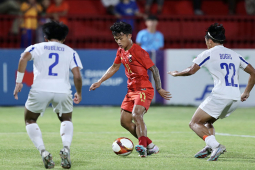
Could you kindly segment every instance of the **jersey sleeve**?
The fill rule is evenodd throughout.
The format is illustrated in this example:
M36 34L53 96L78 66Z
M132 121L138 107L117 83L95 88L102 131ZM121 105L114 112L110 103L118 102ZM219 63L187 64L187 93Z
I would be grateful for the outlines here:
M147 69L148 69L154 65L155 65L150 58L149 54L144 50L140 49L136 49L137 51L135 53L135 57L138 62L144 67Z
M205 50L204 52L203 52L196 57L193 61L193 63L194 63L200 66L201 67L205 66L208 62L209 59L210 61L210 57L206 52Z
M83 69L83 65L82 64L79 56L77 52L74 51L73 56L71 60L69 68L72 70L74 67L79 67L80 70Z
M25 51L20 55L24 55L22 54L26 52L29 52L30 53L32 57L31 60L33 60L37 57L39 56L39 50L36 45L32 45L28 47L25 49Z
M120 64L121 62L120 54L119 53L119 49L116 54L116 57L114 61L115 64Z
M239 56L240 60L240 68L245 69L249 63L241 56Z

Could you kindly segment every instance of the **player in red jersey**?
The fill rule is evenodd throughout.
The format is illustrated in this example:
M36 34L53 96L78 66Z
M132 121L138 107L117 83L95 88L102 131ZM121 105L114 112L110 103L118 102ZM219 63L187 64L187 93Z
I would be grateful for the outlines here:
M171 96L169 92L162 89L161 85L161 81L158 69L152 61L149 56L149 54L138 45L133 43L131 39L132 35L132 29L131 25L124 22L115 22L110 28L116 42L120 47L117 51L116 57L114 63L106 72L99 81L91 85L90 90L94 90L99 87L100 87L101 83L113 76L119 69L122 63L125 68L125 73L128 79L127 84L128 91L125 97L121 106L121 125L131 133L135 137L139 139L139 145L136 145L136 150L140 155L141 157L145 157L148 155L159 152L159 148L155 145L152 142L147 136L147 131L146 126L143 120L143 115L148 111L149 107L154 95L154 90L148 76L147 70L149 69L152 71L158 93L167 100L170 100Z

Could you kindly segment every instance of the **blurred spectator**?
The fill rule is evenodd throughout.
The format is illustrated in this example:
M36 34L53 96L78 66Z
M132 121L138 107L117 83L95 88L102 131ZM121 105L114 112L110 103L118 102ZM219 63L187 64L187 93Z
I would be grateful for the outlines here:
M37 28L37 18L38 14L42 11L42 8L40 4L38 4L36 0L28 0L27 2L23 2L21 5L21 12L22 12L24 17L23 22L21 26L22 33L21 38L21 47L23 48L27 47L33 43L34 43L35 35L35 31Z
M201 9L202 0L193 0L193 4L194 14L197 15L204 15L204 13Z
M42 8L42 12L40 14L39 22L38 27L36 33L36 43L44 42L44 36L42 28L43 24L44 24L50 21L50 19L46 17L46 12L48 8L50 5L51 1L49 0L42 0L41 4Z
M147 27L146 29L141 30L138 34L136 39L136 43L141 46L144 50L148 51L159 50L159 49L164 47L164 37L162 33L158 31L157 32L157 27L158 21L157 17L153 15L151 15L146 19L145 23Z
M162 12L162 11L164 0L156 0L157 2L157 14L161 14ZM146 14L150 14L150 9L152 4L154 0L146 0L145 11Z
M52 19L56 21L63 22L66 26L67 24L67 15L69 7L68 3L63 0L54 0L55 2L54 4L50 5L50 6L47 10L47 14L52 17L54 18Z
M20 11L20 4L19 0L0 0L0 14L4 14L13 15L17 16L21 14ZM19 28L20 22L19 18L15 18L17 19L14 19L11 30L10 31L11 34L18 34L19 32Z
M229 13L230 15L234 15L236 12L236 10L237 0L222 0L226 3L228 3Z
M245 0L245 2L246 10L247 14L251 15L255 15L255 0Z
M139 10L137 4L134 0L120 0L120 3L115 6L115 16L125 22L130 24L134 30L134 17L137 16L143 16L143 14L139 12Z
M117 4L119 3L119 0L101 0L101 1L103 5L106 9L108 14L113 15L115 14L115 9L114 9Z

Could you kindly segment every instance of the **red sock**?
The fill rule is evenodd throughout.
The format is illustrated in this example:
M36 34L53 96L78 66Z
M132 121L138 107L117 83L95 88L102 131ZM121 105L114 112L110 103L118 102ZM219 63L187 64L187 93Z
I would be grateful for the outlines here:
M142 136L138 138L139 142L139 145L144 145L142 146L147 147L147 137L143 136Z
M147 145L151 144L152 142L147 136Z

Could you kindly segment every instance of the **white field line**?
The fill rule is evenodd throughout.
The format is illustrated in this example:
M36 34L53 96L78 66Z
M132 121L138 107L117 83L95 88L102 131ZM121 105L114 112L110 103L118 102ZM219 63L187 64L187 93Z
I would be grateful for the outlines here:
M129 132L74 132L74 134L129 134ZM241 137L251 138L255 138L255 136L247 135L240 135L224 133L216 133L216 135L223 136ZM193 132L181 132L175 131L177 132L172 131L174 132L148 132L148 134L171 134L178 133L176 134L187 133L195 133ZM12 135L27 134L27 132L0 132L0 135ZM42 134L59 134L59 132L42 132Z

